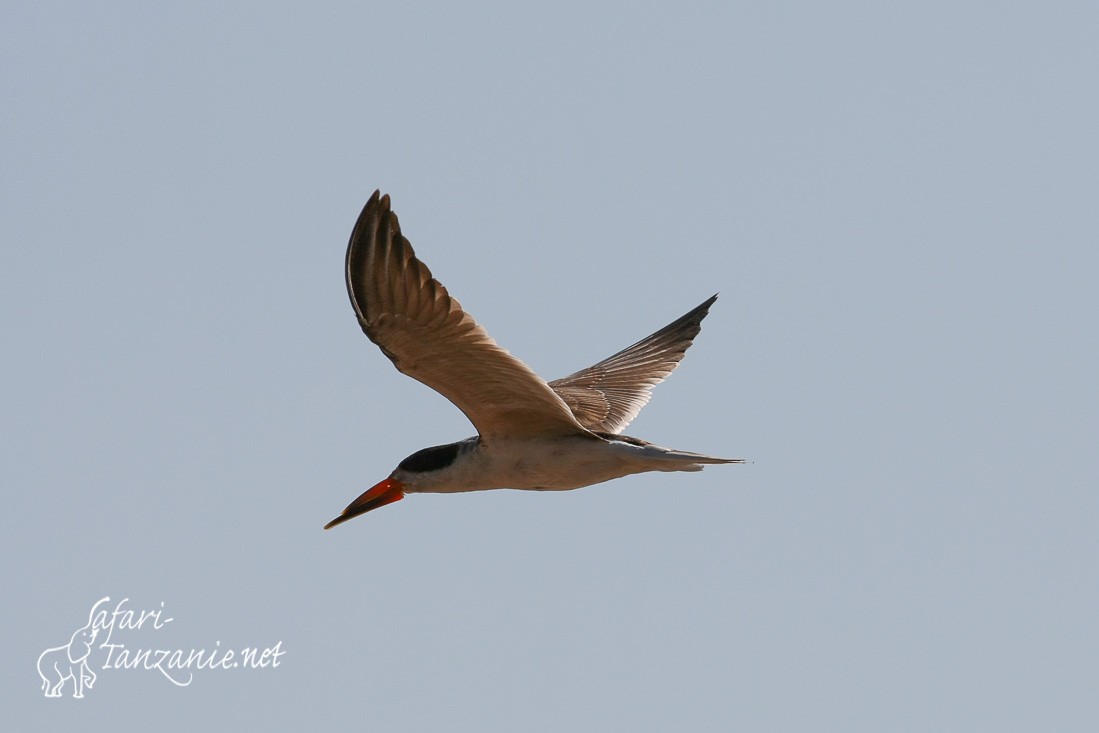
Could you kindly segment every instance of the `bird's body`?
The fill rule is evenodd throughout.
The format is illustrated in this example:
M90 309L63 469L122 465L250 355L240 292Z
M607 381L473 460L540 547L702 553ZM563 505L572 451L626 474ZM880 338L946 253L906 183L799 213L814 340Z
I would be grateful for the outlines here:
M569 490L647 471L698 471L706 463L724 463L730 461L660 447L637 439L614 435L576 434L546 439L516 438L485 441L475 436L456 443L426 449L411 456L393 474L407 486L405 492L450 493L503 488L534 490Z
M591 367L548 383L496 344L418 260L390 208L389 197L376 192L363 209L349 242L346 272L348 292L362 328L401 371L440 392L462 410L478 430L478 435L455 443L423 449L407 457L387 478L357 498L325 529L413 493L451 493L491 489L568 490L646 471L698 471L706 464L743 462L665 448L619 434L648 401L651 387L664 379L677 365L698 331L716 295L663 329Z

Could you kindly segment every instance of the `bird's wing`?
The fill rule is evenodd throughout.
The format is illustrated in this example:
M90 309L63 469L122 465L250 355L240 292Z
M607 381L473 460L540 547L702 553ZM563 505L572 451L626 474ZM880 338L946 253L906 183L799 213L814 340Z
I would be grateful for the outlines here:
M398 370L436 390L456 405L470 419L482 437L501 435L518 437L586 432L560 397L531 369L497 345L416 257L408 240L401 235L397 217L390 209L390 199L376 191L365 206L351 235L346 258L346 280L350 298L363 331L392 360Z
M584 428L597 432L620 433L636 416L650 398L652 387L664 380L677 366L701 329L701 322L716 299L716 294L682 317L637 343L590 367L563 378L549 382L549 386L564 400Z

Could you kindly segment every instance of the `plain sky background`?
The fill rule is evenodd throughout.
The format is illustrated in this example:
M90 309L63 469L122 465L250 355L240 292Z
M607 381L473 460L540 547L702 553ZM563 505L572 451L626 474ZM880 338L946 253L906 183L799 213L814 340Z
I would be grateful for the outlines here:
M1096 468L1099 281L1099 12L1091 2L508 4L5 3L0 8L0 267L3 625L0 689L7 730L268 729L489 730L1093 731L1099 728L1099 473ZM720 291L695 347L627 432L669 446L752 460L695 474L637 476L572 492L414 496L325 533L320 527L415 449L471 435L468 421L440 396L398 373L358 329L341 280L345 243L361 206L376 187L388 192L417 253L498 341L549 379L605 358ZM34 664L43 648L64 644L103 595L174 617L170 628L131 635L130 647L283 646L279 670L198 671L190 688L175 688L155 672L104 670L84 701L44 699Z

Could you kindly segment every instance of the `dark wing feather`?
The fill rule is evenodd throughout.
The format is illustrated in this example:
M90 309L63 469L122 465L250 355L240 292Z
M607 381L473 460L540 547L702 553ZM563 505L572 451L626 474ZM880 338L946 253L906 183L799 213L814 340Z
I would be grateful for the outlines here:
M549 382L549 386L562 398L582 425L589 430L618 434L634 419L640 410L650 400L652 387L664 380L677 366L701 329L701 322L716 299L716 294L687 314L639 342L590 367L563 378Z
M408 240L402 237L397 217L390 209L390 199L376 191L364 208L354 228L347 251L346 276L349 295L363 331L392 360L398 370L441 393L466 414L481 435L518 437L586 432L560 397L532 370L496 344L416 257Z

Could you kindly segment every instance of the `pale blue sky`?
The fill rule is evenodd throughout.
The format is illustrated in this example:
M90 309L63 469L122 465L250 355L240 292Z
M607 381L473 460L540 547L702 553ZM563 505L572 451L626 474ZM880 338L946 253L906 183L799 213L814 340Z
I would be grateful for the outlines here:
M1094 730L1099 724L1099 485L1097 469L1099 107L1095 5L1088 3L803 3L652 5L324 4L4 4L0 11L2 435L5 474L3 622L11 635L0 668L5 713L21 729L359 728L369 730ZM361 205L376 187L388 192L419 255L497 340L549 379L588 365L665 324L716 291L721 293L692 352L627 432L662 444L754 461L695 474L638 476L573 492L415 496L325 533L321 526L414 449L471 435L470 425L446 400L399 374L359 332L341 281L345 242ZM43 648L63 645L101 596L170 612L173 624L130 643L186 648L283 644L279 670L203 671L183 690L150 671L104 670L84 701L43 699L34 663Z

